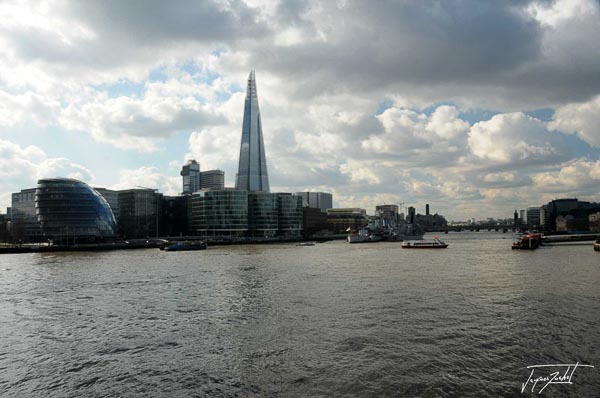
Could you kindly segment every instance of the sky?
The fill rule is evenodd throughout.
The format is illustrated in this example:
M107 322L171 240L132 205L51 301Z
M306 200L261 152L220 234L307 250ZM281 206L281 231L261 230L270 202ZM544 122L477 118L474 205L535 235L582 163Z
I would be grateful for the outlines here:
M251 69L255 69L271 192L331 191L336 207L363 207L372 215L376 204L413 205L422 213L426 204L449 220L512 216L513 211L564 196L600 202L600 4L598 0L514 1L357 1L177 0L99 1L4 1L0 3L0 210L10 205L10 193L35 186L39 177L72 177L94 186L121 189L144 186L175 196L181 191L180 167L188 159L197 159L203 170L224 169L227 186L233 186L238 163L246 80Z

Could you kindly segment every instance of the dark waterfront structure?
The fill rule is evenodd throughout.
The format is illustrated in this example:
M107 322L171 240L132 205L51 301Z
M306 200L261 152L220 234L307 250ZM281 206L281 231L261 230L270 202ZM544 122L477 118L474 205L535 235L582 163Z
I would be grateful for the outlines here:
M7 214L0 214L0 242L7 242L9 239L9 228L8 230L9 222L9 218Z
M154 237L159 236L160 201L162 195L155 190L140 188L119 191L118 195L119 211L119 231L122 237L126 239Z
M348 228L352 230L357 230L367 225L368 223L368 219L365 209L355 208L335 208L327 210L327 217L329 226L333 233L338 234L346 233Z
M573 231L585 231L589 229L589 215L596 212L600 211L600 204L591 202L581 201L575 198L567 198L563 199L556 199L548 203L544 208L544 215L547 219L547 224L543 226L545 230L552 231L557 231L559 228L562 232L566 230ZM556 224L559 216L563 216L559 220L561 224Z
M321 209L309 207L303 207L303 237L308 238L319 232L327 233L329 229L328 217L326 212L321 210Z
M91 242L116 237L116 222L110 206L103 196L86 184L78 180L62 178L39 180L35 195L35 205L38 218L45 236L54 242L71 243Z
M303 212L302 199L300 196L289 193L277 193L278 223L278 229L277 233L279 236L292 237L297 237L302 234L303 226Z
M238 171L235 187L240 190L270 192L267 168L260 112L258 102L255 75L254 71L251 71L248 79L246 96L244 108L243 122Z
M250 192L248 195L248 223L249 235L253 237L274 237L277 233L279 220L278 213L278 199L277 194L267 193L269 192Z
M189 230L188 225L188 208L191 198L188 194L184 196L163 196L160 198L159 221L159 236L163 237L187 235Z
M12 193L11 208L9 216L11 223L10 238L16 242L41 242L45 240L42 229L37 217L35 205L35 198L36 188L28 188L16 193Z

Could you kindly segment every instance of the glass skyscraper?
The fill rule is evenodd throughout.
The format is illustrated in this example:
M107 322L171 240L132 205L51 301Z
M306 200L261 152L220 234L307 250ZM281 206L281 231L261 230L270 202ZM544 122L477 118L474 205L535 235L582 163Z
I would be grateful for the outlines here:
M251 71L248 80L244 111L238 173L236 177L236 188L240 190L270 192L263 138L261 119L258 102L255 75L254 71Z

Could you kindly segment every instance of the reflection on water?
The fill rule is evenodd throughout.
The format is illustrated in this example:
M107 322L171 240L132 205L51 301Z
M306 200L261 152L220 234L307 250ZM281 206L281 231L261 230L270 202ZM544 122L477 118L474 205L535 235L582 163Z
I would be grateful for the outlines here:
M62 253L1 256L0 261L0 375L0 396L121 396L126 395L171 396L260 396L271 395L294 396L514 396L520 394L521 385L527 378L526 366L580 361L598 368L577 370L573 385L551 386L544 391L545 396L594 396L600 389L600 331L600 256L588 246L544 247L534 252L511 251L508 234L464 233L443 236L451 246L446 250L422 251L402 250L399 243L349 245L343 242L330 242L308 247L289 245L210 247L207 251L167 253L156 250L102 253Z

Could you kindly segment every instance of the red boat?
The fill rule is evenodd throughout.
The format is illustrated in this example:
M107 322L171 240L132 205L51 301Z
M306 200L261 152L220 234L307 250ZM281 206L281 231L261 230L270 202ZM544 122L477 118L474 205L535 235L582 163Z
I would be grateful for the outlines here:
M532 250L536 249L541 245L542 239L542 234L538 233L531 233L529 234L525 234L519 237L517 241L513 242L512 247L513 250Z

